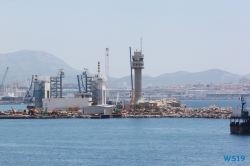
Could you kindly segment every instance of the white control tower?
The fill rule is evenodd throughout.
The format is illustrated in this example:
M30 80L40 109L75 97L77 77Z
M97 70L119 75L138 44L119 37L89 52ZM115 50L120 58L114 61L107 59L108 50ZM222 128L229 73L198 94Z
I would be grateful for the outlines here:
M134 73L135 87L135 97L134 101L137 102L142 99L142 69L144 69L144 54L143 56L142 51L135 51L133 56L132 57L132 69L134 69Z

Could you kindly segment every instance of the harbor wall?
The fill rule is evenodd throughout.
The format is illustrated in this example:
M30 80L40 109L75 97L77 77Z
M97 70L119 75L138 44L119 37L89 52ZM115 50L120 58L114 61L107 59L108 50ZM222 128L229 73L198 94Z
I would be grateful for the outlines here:
M96 114L100 114L109 115L116 106L114 105L100 106L102 105L95 105L91 106L87 106L83 108L83 112L85 115Z
M92 101L92 99L90 98L49 98L45 99L42 99L43 106L43 110L48 110L46 111L50 112L55 109L56 110L66 110L70 107L78 107L82 109L83 107L90 106Z

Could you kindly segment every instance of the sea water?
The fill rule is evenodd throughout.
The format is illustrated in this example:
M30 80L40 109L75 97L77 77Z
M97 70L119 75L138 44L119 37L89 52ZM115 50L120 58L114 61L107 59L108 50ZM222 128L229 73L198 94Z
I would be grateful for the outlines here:
M14 109L15 110L23 110L27 109L27 104L8 104L6 105L0 105L0 111L5 111Z
M19 165L19 166L36 165L66 165L64 166L73 165L126 165L130 166L160 165L193 165L250 165L250 149L249 151L250 136L243 136L230 134L229 123L229 119L212 119L190 118L123 118L119 119L21 119L17 120L11 119L0 119L0 166ZM241 156L245 156L244 161L231 161L233 160L225 161L225 156Z

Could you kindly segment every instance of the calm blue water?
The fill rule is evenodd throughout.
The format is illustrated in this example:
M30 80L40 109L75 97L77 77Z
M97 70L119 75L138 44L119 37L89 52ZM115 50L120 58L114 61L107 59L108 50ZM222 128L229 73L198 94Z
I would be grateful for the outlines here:
M224 155L244 155L246 158L244 162L238 162L239 164L250 165L250 152L249 147L250 137L233 135L229 134L229 120L217 119L200 119L157 118L153 119L103 119L99 120L87 119L42 119L24 120L0 120L0 127L1 131L0 142L0 166L19 165L19 166L36 165L96 165L143 165L218 165L233 164L224 161Z
M10 105L12 104L8 105L0 105L0 111L12 110L12 108L15 110L23 110L27 109L27 104L16 104Z
M229 134L229 119L202 119L172 118L139 119L100 119L96 120L92 119L30 119L10 120L0 119L0 166L7 166L11 165L15 166L42 165L62 166L75 165L108 165L129 165L127 166L164 165L224 165L250 165L250 136L241 136ZM244 155L246 159L242 162L224 162L224 155Z

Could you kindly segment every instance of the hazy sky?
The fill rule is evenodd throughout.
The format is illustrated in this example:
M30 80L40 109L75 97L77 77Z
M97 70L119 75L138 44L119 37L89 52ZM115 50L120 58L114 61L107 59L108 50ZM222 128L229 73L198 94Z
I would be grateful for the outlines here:
M148 74L152 76L179 71L197 72L215 68L242 75L250 73L250 0L154 0L150 1L146 0L112 0L103 0L98 1L94 0L72 0L68 1L60 0L21 0L0 0L0 53L4 53L13 52L25 49L34 50L42 50L53 54L63 60L72 67L82 70L87 67L91 72L96 72L98 60L101 62L101 72L105 74L105 49L109 46L110 64L110 76L115 77L122 77L130 74L129 63L129 46L131 46L133 51L140 48L140 37L142 37L142 50L145 57L145 68L142 74Z

